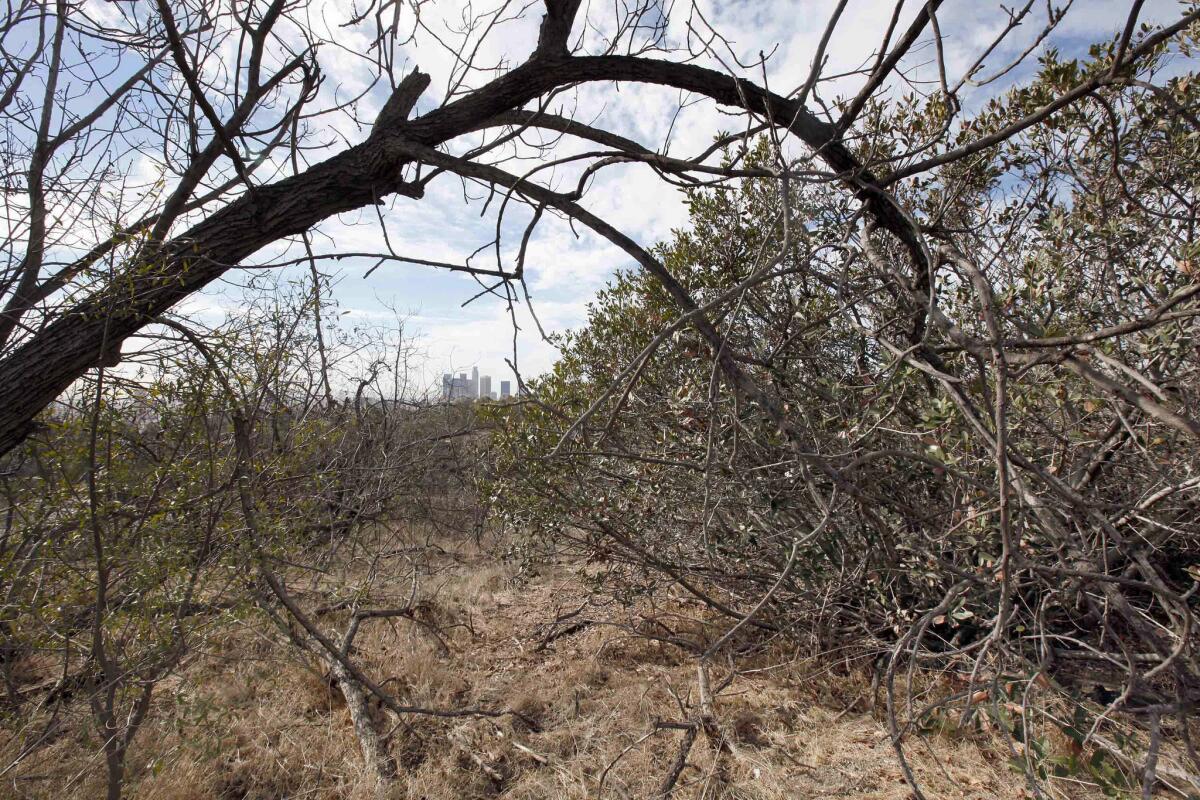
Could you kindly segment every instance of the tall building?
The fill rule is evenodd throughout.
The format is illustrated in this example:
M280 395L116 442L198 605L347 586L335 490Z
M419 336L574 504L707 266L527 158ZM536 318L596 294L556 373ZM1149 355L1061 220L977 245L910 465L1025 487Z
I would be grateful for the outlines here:
M470 397L470 382L465 372L461 373L456 377L448 373L443 375L442 384L442 397L444 401L453 401Z
M493 389L493 377L489 375L480 375L478 367L474 367L469 375L463 371L456 376L451 373L444 373L442 377L442 389L441 394L443 401L456 401L466 399L474 400L479 399L497 399L497 394ZM512 385L510 381L500 381L499 398L508 398L512 396Z

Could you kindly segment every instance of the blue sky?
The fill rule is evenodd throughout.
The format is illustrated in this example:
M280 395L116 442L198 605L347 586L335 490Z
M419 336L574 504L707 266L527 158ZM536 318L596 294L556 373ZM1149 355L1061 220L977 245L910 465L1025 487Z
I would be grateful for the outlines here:
M409 318L408 333L417 333L427 356L425 379L477 366L498 380L511 377L503 359L513 357L513 325L505 301L488 295L461 307L481 287L470 277L416 265L385 264L364 280L370 262L345 261L325 266L337 274L334 296L347 323L391 320L395 308ZM733 123L709 101L681 105L680 93L650 86L583 86L562 99L561 111L639 140L650 147L680 156L702 150L715 132ZM544 219L531 241L528 263L529 286L538 316L547 330L558 331L581 325L587 303L615 270L631 266L628 258L585 230L574 231L560 219ZM732 49L745 61L776 48L765 70L772 89L788 91L802 82L833 2L763 2L701 3L705 18L730 41ZM495 203L486 212L477 186L466 199L459 180L446 176L435 181L422 201L396 197L380 213L395 252L419 258L459 262L492 238L496 226ZM646 246L668 238L672 229L687 223L681 195L642 166L620 166L603 173L583 203ZM950 0L939 15L952 73L971 62L1006 19L1000 2ZM873 50L891 13L892 0L851 0L829 49L828 74L857 67ZM1063 25L1045 44L1072 54L1120 29L1130 4L1113 0L1076 0ZM383 237L374 208L323 223L314 238L318 251L379 251ZM501 27L480 47L480 61L520 63L534 44L538 14L536 8L524 19ZM401 55L433 76L433 83L417 107L420 113L441 102L453 65L449 55L421 35ZM365 33L331 28L347 48L322 53L323 68L349 91L366 78L367 68L352 53L365 49ZM523 375L534 375L553 364L556 350L541 340L523 304L518 311L517 355ZM998 67L1030 43L1044 23L1044 3L1038 0L1033 17L987 63ZM215 288L186 305L193 314L214 315L237 299L228 286ZM502 227L506 269L510 267L528 212L519 210ZM1164 22L1176 19L1182 6L1173 0L1149 0L1142 11L1142 20ZM669 31L677 43L687 34L688 6L677 3ZM388 93L380 88L359 105L358 116L370 120ZM438 15L455 20L451 3L429 8L425 22L437 30ZM724 70L734 64L730 51L720 57L702 56L698 62ZM860 79L850 79L823 90L827 97L835 91L854 92ZM367 131L342 123L336 132L353 141ZM607 3L593 2L592 17L602 30ZM1002 83L967 97L968 104L977 103L1002 87ZM910 57L905 66L919 70L929 51ZM567 185L575 173L570 170L556 172L556 185ZM579 151L580 145L563 141L554 155ZM747 77L762 81L762 70L740 70ZM910 1L902 26L921 3ZM261 254L264 261L279 257L277 250ZM1021 77L1018 70L1007 77L1008 83Z

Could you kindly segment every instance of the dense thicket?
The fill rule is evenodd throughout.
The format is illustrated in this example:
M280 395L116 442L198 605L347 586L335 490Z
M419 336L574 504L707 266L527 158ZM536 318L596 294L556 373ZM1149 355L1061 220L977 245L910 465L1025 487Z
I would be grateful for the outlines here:
M912 185L900 195L927 239L930 273L909 278L897 267L900 250L842 192L797 181L761 179L692 192L690 225L657 251L663 265L711 319L720 339L702 338L656 277L643 270L619 276L592 305L587 328L562 338L563 359L536 387L535 400L507 414L494 490L514 531L573 543L613 566L602 590L632 596L674 583L744 627L870 658L880 655L895 739L952 715L965 725L982 709L1026 746L1019 760L1033 782L1051 768L1102 771L1101 762L1047 765L1036 747L1048 730L1064 730L1083 745L1105 742L1113 764L1141 776L1146 752L1158 759L1160 730L1186 752L1200 686L1197 631L1200 579L1199 463L1200 349L1197 345L1197 82L1189 71L1151 85L1170 60L1161 52L1122 88L1101 90L1041 125ZM1111 43L1081 62L1048 55L1034 78L981 110L962 126L961 139L998 129L1110 67ZM876 106L856 153L865 162L891 158L939 127L943 102L910 99ZM939 666L953 675L952 691L926 695L904 675L907 665ZM765 138L749 152L729 155L746 167L788 168L787 157ZM661 628L647 632L691 647L704 660L717 656L712 644ZM746 377L741 384L721 359L731 359Z
M413 351L400 332L313 326L312 304L326 302L319 287L267 284L218 327L208 331L165 320L170 336L146 343L132 364L115 371L101 370L59 401L32 437L8 458L0 484L6 511L0 538L0 718L6 731L7 772L69 730L91 742L103 761L110 798L122 797L128 752L153 705L156 688L205 647L208 638L241 623L288 640L344 694L372 772L388 770L366 707L371 683L348 656L356 630L371 620L413 614L418 579L410 544L441 526L470 533L476 521L473 505L463 503L462 478L471 464L473 413L469 407L430 407L394 398L407 395L405 360ZM376 589L378 577L412 573L413 596L395 597Z
M718 754L730 751L712 703L744 652L770 639L877 661L896 751L929 726L997 725L1036 794L1048 770L1085 771L1109 789L1200 791L1193 716L1200 694L1196 615L1198 573L1197 188L1200 86L1193 74L1200 6L1155 17L1137 0L1112 19L1112 35L1078 61L1048 48L1096 5L1023 3L991 15L977 3L895 2L874 31L855 31L838 0L811 52L774 54L768 42L731 42L704 8L565 0L436 10L424 0L312 5L304 0L164 0L97 5L83 0L19 0L0 19L0 144L6 164L0 256L0 484L5 492L0 557L0 661L11 770L58 734L63 713L89 716L114 799L122 793L127 754L159 684L176 670L215 615L260 613L340 687L379 792L396 770L382 733L417 715L503 717L510 709L411 707L354 659L360 628L415 613L422 567L401 538L405 515L435 520L476 443L471 409L411 407L395 338L335 341L322 308L323 267L347 260L449 269L472 277L517 320L544 225L580 226L636 263L595 304L588 329L563 338L564 360L517 404L488 412L501 423L488 490L516 537L580 548L604 566L595 588L633 602L682 589L727 619L724 633L700 639L655 616L640 630L696 656L698 700L679 703L685 745L661 792L669 795L701 733ZM652 252L597 213L596 193L641 202L624 179L637 169L690 191L692 224ZM397 251L410 206L448 186L489 217L481 240L436 253ZM280 281L260 305L209 330L180 313L183 300L242 267L306 272L310 284L289 295ZM723 120L690 152L665 124L660 141L635 142L617 114L592 114L627 84L640 99L678 96L676 123ZM1043 744L1056 731L1076 744L1065 764L1049 761ZM377 576L412 576L405 598L378 589Z

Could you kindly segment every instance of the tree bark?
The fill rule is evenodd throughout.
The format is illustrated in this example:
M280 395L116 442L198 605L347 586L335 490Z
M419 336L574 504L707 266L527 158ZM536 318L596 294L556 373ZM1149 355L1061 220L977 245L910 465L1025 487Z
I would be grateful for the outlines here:
M164 312L272 242L307 231L330 216L376 203L389 194L422 195L422 186L404 183L400 172L412 159L404 154L403 141L434 147L471 131L555 88L582 82L615 81L657 84L702 94L722 104L742 108L777 121L819 153L821 158L866 204L873 217L919 255L921 251L915 227L890 194L882 190L842 143L830 140L834 128L794 102L745 81L702 67L627 56L574 57L539 53L524 64L466 96L417 118L374 133L368 140L288 178L255 189L121 270L103 289L63 311L44 328L0 360L0 455L12 450L33 430L35 416L91 367L114 361L122 342Z
M377 796L382 797L386 795L386 786L397 775L397 764L388 752L386 743L381 735L371 714L367 694L362 687L337 659L325 658L327 666L346 702L349 715L363 754L364 766L376 785L375 790Z

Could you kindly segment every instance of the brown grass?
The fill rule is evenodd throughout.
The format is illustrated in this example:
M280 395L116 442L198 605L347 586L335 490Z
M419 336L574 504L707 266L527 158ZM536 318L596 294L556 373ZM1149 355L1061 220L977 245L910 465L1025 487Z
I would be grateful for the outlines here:
M433 636L409 620L373 623L358 639L360 662L406 702L443 709L476 706L514 709L532 721L412 717L395 729L389 744L400 774L383 796L427 800L470 798L640 798L650 796L674 759L683 733L671 729L651 733L655 719L682 720L680 704L696 702L695 666L675 647L633 636L615 625L591 625L539 651L546 620L581 603L585 592L569 566L552 567L533 580L517 581L507 568L479 559L432 578L424 588L428 618L440 626L451 653L444 655ZM206 800L375 797L374 784L362 773L361 756L340 693L278 638L251 627L229 624L158 691L152 716L135 743L128 796L158 800ZM736 680L716 701L716 714L733 745L722 757L704 736L698 738L674 793L676 798L909 798L885 728L868 709L869 677L793 657L782 666L754 671ZM16 798L90 798L102 794L102 770L84 708L67 708L62 734L27 757L4 777L0 792ZM1023 782L987 740L934 736L909 747L914 768L930 798L1014 798L1024 796ZM679 628L696 610L673 600ZM9 733L0 755L11 756L22 737Z

